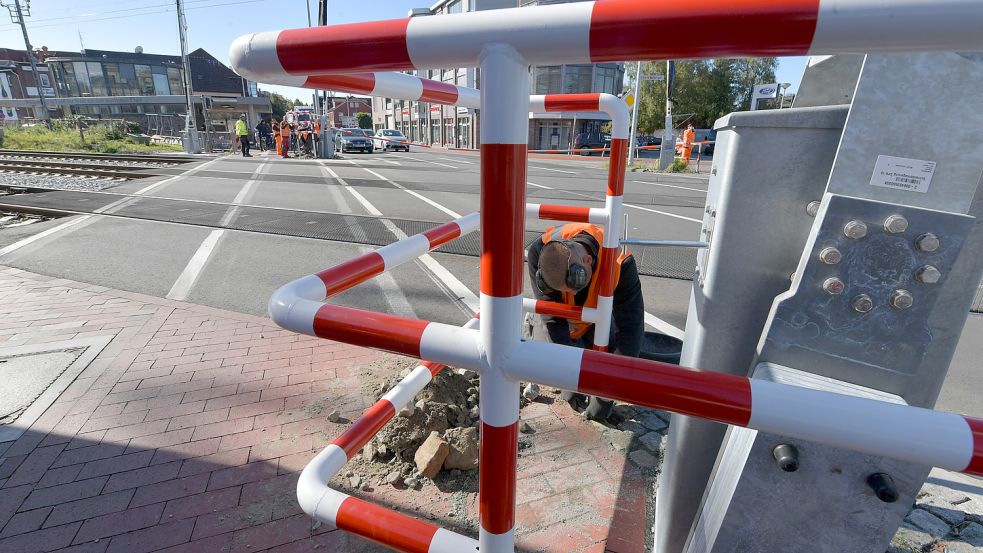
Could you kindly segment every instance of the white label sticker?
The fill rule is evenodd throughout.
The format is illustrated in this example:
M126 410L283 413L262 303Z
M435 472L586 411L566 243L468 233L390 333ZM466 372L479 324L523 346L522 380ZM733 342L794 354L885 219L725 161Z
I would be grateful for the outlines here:
M923 193L928 191L936 166L936 162L921 160L879 155L876 161L873 173L869 185Z

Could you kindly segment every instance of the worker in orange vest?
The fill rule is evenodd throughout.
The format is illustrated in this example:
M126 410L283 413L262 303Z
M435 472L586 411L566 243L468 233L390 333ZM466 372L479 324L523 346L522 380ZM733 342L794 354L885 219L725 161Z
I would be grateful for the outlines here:
M529 247L527 254L528 269L533 285L533 291L536 299L590 308L597 306L601 276L597 272L602 256L603 228L582 222L557 227L551 227ZM614 264L614 284L612 320L609 348L612 353L633 357L639 356L644 332L644 305L639 277L634 257L628 252L618 255ZM592 349L594 342L594 327L592 323L542 315L537 315L526 319L533 339ZM585 417L603 421L610 415L613 405L610 400L564 391L562 397L578 409L584 407Z
M276 155L282 156L282 139L280 131L280 123L274 119L273 122L273 131L276 150Z
M284 159L289 158L291 126L286 117L284 117L280 124L279 132L280 132L282 150L281 155Z
M688 125L683 134L682 141L682 158L688 166L690 159L695 140L695 130L692 124Z

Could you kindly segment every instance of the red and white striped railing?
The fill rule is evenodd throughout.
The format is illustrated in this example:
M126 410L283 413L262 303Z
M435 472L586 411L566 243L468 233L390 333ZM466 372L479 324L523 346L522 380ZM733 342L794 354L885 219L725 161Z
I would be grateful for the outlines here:
M481 97L481 207L480 328L476 330L325 304L323 299L422 253L474 225L465 218L284 286L271 300L271 315L282 326L313 335L473 369L480 373L479 546L482 553L513 552L519 379L928 465L983 475L983 420L650 362L558 345L521 340L523 266L529 65L634 60L943 50L983 50L983 4L977 0L819 0L784 2L769 0L720 0L675 4L642 0L607 0L259 33L236 39L229 54L234 67L242 76L267 83L286 76L314 75L480 65L483 87ZM312 500L306 487L321 487L344 456L325 450L297 488L306 512L403 552L473 551L472 541L357 500L329 493ZM609 200L621 196L609 181Z

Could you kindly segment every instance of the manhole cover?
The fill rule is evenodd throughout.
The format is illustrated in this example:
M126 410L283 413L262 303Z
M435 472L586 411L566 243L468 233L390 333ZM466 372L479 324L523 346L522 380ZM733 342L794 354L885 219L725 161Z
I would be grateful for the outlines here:
M0 397L0 424L9 424L13 422L86 351L87 347L78 347L0 357L0 382L3 382L4 393Z

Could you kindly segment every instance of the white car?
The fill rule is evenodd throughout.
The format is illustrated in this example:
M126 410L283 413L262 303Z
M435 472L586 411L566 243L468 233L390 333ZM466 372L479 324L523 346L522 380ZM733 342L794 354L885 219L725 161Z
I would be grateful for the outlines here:
M408 152L410 148L409 142L405 136L398 130L386 129L382 129L374 132L373 141L376 149L385 151L390 149L395 151L402 150Z

